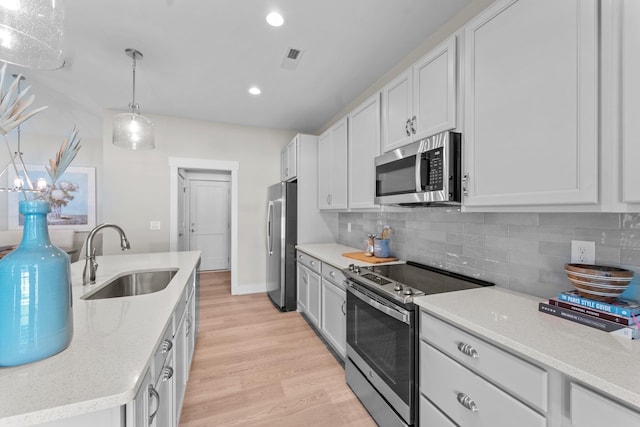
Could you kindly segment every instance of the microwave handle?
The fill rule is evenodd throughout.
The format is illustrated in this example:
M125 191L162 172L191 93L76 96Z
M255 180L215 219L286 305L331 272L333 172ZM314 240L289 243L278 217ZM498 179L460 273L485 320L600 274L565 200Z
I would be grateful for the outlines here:
M421 169L422 163L421 161L423 153L420 150L416 155L415 176L415 180L416 192L422 192L421 177Z

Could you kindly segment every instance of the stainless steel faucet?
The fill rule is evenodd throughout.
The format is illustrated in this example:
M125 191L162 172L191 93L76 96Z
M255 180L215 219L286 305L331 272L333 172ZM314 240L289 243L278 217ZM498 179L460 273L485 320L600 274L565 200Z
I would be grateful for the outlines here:
M90 231L87 237L85 245L86 252L85 257L85 264L83 272L83 286L89 284L95 284L96 274L98 265L95 259L95 254L96 250L93 246L93 238L99 231L105 228L113 228L119 232L121 248L124 251L130 249L130 244L122 228L114 224L106 223L97 226Z

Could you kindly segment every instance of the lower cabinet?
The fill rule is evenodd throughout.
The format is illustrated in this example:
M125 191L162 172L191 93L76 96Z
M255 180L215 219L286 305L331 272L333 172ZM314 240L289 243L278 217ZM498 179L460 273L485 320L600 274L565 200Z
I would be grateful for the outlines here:
M303 313L308 321L325 339L338 355L344 359L346 355L346 290L343 284L344 276L339 268L319 260L303 252L297 251L297 311Z
M492 426L578 427L625 426L640 426L640 413L621 404L599 392L554 369L524 359L462 329L422 311L420 317L420 362L419 371L420 404L419 425L426 427L443 427L462 426L469 427Z
M321 331L337 353L344 359L346 356L346 291L344 287L345 286L324 278L324 267L328 264L323 264L322 291L322 300Z

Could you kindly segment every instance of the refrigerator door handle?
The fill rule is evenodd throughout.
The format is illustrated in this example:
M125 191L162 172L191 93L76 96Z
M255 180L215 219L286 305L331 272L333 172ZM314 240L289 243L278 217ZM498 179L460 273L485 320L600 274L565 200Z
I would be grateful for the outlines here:
M272 233L273 211L274 205L273 201L269 201L268 206L267 219L266 217L267 235L266 239L267 247L268 255L272 255L273 246L272 237L273 239Z

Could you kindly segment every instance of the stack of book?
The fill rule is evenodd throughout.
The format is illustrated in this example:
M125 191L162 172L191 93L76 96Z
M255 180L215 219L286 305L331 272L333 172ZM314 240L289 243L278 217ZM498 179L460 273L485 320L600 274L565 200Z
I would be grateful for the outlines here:
M619 298L613 302L604 302L588 299L579 295L576 290L560 292L556 298L550 298L548 303L539 302L539 311L595 328L619 336L631 339L640 339L640 303Z

